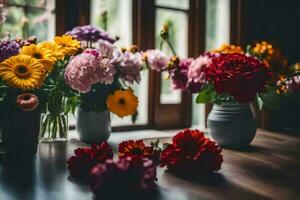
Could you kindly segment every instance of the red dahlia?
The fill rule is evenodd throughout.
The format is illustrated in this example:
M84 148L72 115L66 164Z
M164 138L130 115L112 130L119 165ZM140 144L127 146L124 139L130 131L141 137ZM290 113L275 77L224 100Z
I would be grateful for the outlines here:
M208 67L204 69L206 75L208 80L213 83L214 86L217 93L226 93L234 97L238 101L242 103L247 103L253 100L256 94L257 93L265 91L265 85L267 81L271 78L272 74L271 70L262 62L252 57L237 53L232 54L222 54L218 57L214 58Z
M165 149L163 151L161 155L161 167L166 166L171 171L182 173L196 173L205 171L206 172L210 172L219 170L223 161L223 158L221 154L222 149L214 142L209 139L204 137L204 133L198 130L185 129L185 130L179 133L173 137L172 143Z
M90 171L92 167L99 163L102 163L107 159L113 158L113 153L111 147L105 142L103 142L98 146L95 144L92 145L91 148L79 148L74 151L76 153L67 161L68 167L69 172L70 170L70 175L74 178L81 180L87 180L89 176Z
M144 142L141 140L134 141L132 140L127 140L129 141L125 141L119 144L119 156L120 158L127 157L142 157L151 159L154 163L158 163L159 161L160 151L156 150L151 146L146 146Z

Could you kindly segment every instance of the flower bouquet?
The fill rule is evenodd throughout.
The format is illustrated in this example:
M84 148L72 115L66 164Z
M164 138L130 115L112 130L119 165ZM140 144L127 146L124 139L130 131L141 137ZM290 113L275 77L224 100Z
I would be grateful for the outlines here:
M15 160L19 158L31 158L36 154L38 141L40 115L42 108L42 99L41 88L47 75L47 70L46 65L35 58L35 54L30 54L27 50L33 46L37 39L33 38L26 41L14 40L1 40L0 43L1 54L0 63L0 94L1 126L2 142L8 158L12 158Z
M99 142L107 139L110 133L110 112L114 113L120 117L137 114L138 98L134 95L133 90L128 86L134 83L139 83L141 79L140 74L143 62L141 53L137 51L137 47L133 46L127 49L120 50L113 44L117 41L105 32L88 24L87 26L77 27L66 33L69 37L73 37L80 41L82 51L70 59L65 71L64 76L66 83L75 91L79 101L78 117L77 122L77 129L81 139L87 142Z
M208 125L210 133L218 143L223 146L238 147L243 147L248 145L252 140L256 131L256 123L252 115L249 103L257 99L261 108L263 104L272 108L279 106L277 101L280 97L276 92L272 79L272 71L269 66L254 56L245 53L241 47L233 45L223 45L218 49L202 54L196 58L188 58L180 59L169 41L169 35L168 28L165 26L161 33L162 40L170 46L174 55L168 58L161 52L159 53L162 58L156 57L160 67L155 67L151 60L151 56L147 57L149 67L157 71L168 71L172 84L173 89L179 89L183 91L188 91L192 93L198 93L196 100L197 103L215 103L214 107L208 118ZM223 132L226 132L227 136L219 135Z

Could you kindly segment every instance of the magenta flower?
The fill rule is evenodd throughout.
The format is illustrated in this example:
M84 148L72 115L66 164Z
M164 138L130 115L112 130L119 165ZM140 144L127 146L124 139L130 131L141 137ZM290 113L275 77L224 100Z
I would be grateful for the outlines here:
M299 90L300 90L300 75L295 76L291 77L291 79L286 81L286 84L288 92L295 92Z
M175 89L179 89L183 91L185 91L187 87L187 83L188 79L187 74L190 66L193 61L193 59L192 58L189 58L181 60L178 66L174 66L176 67L170 71L170 73L172 81L172 88Z
M97 197L118 197L118 199L122 197L132 197L133 195L142 194L149 191L153 190L156 186L155 182L156 180L156 167L150 159L144 158L144 159L137 157L128 157L122 158L115 162L109 158L104 164L99 164L94 167L91 171L91 189L96 196Z
M135 82L139 83L141 80L140 72L142 68L142 55L138 52L135 53L127 51L123 54L122 62L121 60L120 67L121 78L123 81L133 84L135 80Z
M157 49L152 49L154 50L149 50L145 53L149 67L153 70L155 70L159 72L167 68L167 67L170 57L168 56L163 52Z

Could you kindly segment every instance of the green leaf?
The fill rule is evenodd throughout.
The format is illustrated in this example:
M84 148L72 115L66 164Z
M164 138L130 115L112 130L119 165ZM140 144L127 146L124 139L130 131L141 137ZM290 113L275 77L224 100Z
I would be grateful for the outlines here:
M269 91L265 93L260 95L261 98L263 102L263 104L267 109L272 110L279 110L281 106L282 101L282 97L280 95L273 91L269 90Z
M205 85L204 85L200 92L199 92L197 97L196 99L196 103L206 103L213 102L215 100L216 96L216 91L214 89L213 85L209 84Z

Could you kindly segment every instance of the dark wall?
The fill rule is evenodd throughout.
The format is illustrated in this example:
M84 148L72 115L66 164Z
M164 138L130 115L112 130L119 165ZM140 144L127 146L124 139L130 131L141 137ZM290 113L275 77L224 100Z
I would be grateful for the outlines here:
M242 0L245 4L245 27L245 44L255 40L270 40L278 44L291 63L295 62L300 61L300 0Z

